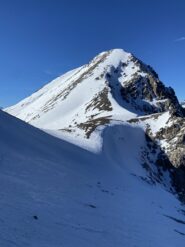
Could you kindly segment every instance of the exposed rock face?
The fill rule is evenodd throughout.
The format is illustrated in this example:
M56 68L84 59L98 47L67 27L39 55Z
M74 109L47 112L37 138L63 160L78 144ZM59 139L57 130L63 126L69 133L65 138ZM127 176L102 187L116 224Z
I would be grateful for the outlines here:
M169 110L172 115L180 116L184 116L185 112L179 103L174 91L171 87L166 87L159 79L157 74L151 67L144 64L136 58L132 56L131 59L140 69L139 72L145 73L144 75L137 73L133 74L132 79L127 81L123 84L121 88L121 92L123 99L129 103L133 104L136 109L146 112L148 114L167 111Z
M166 152L168 156L170 161L173 165L175 167L185 166L185 118L176 118L173 116L169 121L171 122L170 126L165 128L164 126L159 132L158 131L156 137L160 140L165 140L168 144L168 146Z
M86 112L87 111L90 109L95 110L93 109L98 109L100 111L112 111L112 106L110 100L108 98L108 89L106 86L101 92L96 95L88 105L86 108Z
M181 201L185 202L185 117L176 117L173 113L167 112L152 114L145 117L137 118L128 121L134 125L143 125L146 133L146 141L148 144L147 146L149 150L147 151L153 156L152 160L156 165L158 169L161 169L165 171L169 171L169 175L171 179L172 185ZM155 181L158 181L159 177L161 180L161 175L159 170L157 177L155 175Z

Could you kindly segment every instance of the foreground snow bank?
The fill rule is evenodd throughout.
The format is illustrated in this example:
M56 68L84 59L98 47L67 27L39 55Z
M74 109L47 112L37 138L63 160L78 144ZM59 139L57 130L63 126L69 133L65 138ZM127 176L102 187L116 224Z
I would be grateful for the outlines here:
M151 185L139 178L148 175L140 163L139 152L146 143L142 129L132 127L128 125L108 127L103 134L103 147L100 153L93 153L60 139L55 138L0 111L0 195L1 200L0 221L0 246L12 247L16 246L23 247L27 246L38 247L57 247L61 246L70 247L78 246L83 247L95 247L132 246L145 247L184 246L184 216L180 213L182 209L177 199L160 185Z

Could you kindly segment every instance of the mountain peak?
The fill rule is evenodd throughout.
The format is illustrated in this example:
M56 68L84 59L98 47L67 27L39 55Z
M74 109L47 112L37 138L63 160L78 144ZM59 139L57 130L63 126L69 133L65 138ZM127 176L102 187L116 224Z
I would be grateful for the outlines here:
M128 56L132 54L128 52L121 48L112 48L114 49L107 50L102 52L97 55L97 56L105 54L112 54L114 56Z
M95 57L91 62L96 61L100 59L104 58L105 62L106 61L105 63L110 65L114 65L116 66L120 61L125 62L127 62L132 56L132 54L127 52L122 49L113 49L106 51L102 52Z
M127 120L137 116L141 116L156 113L160 113L170 111L170 115L184 116L184 111L182 107L179 103L173 89L166 87L160 80L157 74L151 66L147 65L133 55L121 49L113 49L101 53L87 64L81 67L67 73L48 84L32 95L14 106L4 109L9 113L30 123L40 128L56 130L72 130L80 129L85 130L87 136L89 136L97 126L106 124L113 120Z

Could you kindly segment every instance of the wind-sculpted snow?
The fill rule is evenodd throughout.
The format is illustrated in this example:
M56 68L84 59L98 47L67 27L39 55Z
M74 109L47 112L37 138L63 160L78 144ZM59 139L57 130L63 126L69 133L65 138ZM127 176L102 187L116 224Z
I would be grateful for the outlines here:
M164 183L151 184L146 180L150 178L148 171L141 164L141 153L147 148L144 130L139 127L133 127L129 123L107 127L102 134L103 144L100 153L93 153L60 139L51 136L5 113L0 112L0 188L1 207L0 216L0 246L12 247L17 246L21 247L30 246L38 247L79 246L83 247L104 246L132 246L145 247L184 246L184 220L183 207L175 196L164 186L168 179L168 172L163 172Z

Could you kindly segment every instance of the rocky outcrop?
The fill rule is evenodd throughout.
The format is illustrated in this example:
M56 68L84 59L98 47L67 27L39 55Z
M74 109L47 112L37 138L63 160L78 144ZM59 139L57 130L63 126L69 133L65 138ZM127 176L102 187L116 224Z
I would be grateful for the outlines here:
M178 198L185 204L185 117L178 117L172 113L166 112L148 115L143 117L136 118L129 120L129 123L134 126L142 126L146 134L147 151L145 151L144 155L145 163L145 167L149 170L148 177L153 181L161 183L164 183L163 176L163 171L168 172L169 176L171 180L171 186L170 191L177 194ZM157 169L157 174L150 170L149 169L152 163ZM147 156L150 157L150 161L149 158L146 163Z
M160 129L161 130L157 132L156 137L157 140L164 141L167 143L166 151L165 151L170 161L174 167L176 167L185 166L185 118L175 118L174 116L169 119L170 126L164 127Z
M132 77L131 79L123 83L122 82L121 93L123 99L134 106L136 110L144 111L146 114L150 114L154 113L167 111L169 110L171 114L177 116L181 116L179 117L185 116L185 111L179 103L174 91L171 87L167 87L160 81L158 76L156 72L150 66L146 65L132 55L131 59L139 69Z

